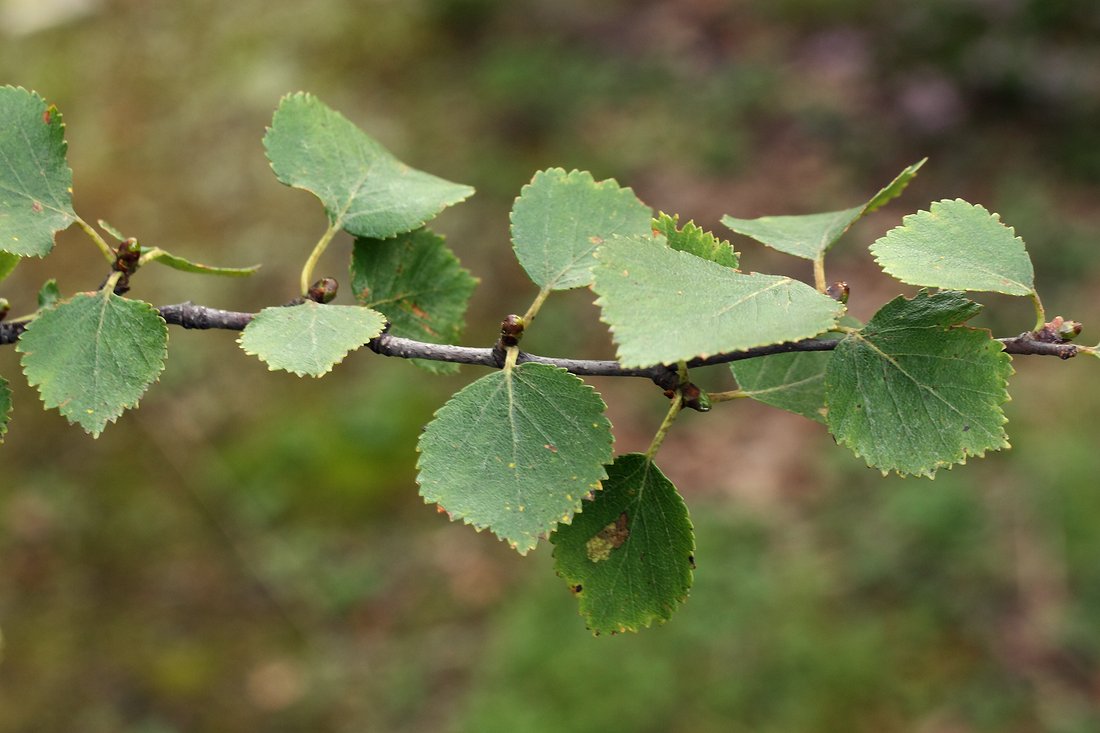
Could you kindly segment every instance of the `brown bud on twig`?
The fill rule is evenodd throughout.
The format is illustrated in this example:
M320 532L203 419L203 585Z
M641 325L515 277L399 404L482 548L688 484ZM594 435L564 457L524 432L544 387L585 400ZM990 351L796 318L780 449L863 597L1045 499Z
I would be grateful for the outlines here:
M683 402L683 406L700 412L708 412L711 408L711 402L706 392L692 383L688 382L680 387Z
M525 323L523 318L514 314L510 314L501 322L500 339L500 345L505 348L510 348L518 345L524 331Z
M1048 322L1039 330L1033 333L1035 340L1046 343L1068 343L1074 340L1082 331L1082 323L1070 320L1065 320L1062 316L1057 316Z
M312 285L307 292L307 299L316 303L326 304L332 301L336 296L338 289L338 282L333 278L326 277L319 280Z
M826 294L831 298L843 304L847 304L849 299L850 289L848 283L841 281L837 281L827 287Z

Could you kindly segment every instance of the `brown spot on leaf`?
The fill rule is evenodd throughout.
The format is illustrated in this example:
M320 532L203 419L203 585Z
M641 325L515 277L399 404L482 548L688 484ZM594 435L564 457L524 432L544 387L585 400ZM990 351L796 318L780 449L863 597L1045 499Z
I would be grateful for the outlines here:
M43 122L48 125L52 122L52 113L54 108L51 107L46 109L43 113Z
M582 592L583 588L582 584L575 584L570 587L571 592L574 594L578 594Z
M612 551L622 546L629 537L628 516L626 512L622 512L617 520L609 524L601 530L586 543L586 553L590 561L598 562L608 559Z
M429 314L415 304L410 303L410 308L413 314L417 317L424 320L429 320Z
M41 203L37 200L32 203L32 210L36 213L40 213L43 211L43 207Z
M547 443L549 444L544 444L544 448L552 452L553 453L557 453L558 451L557 447L555 445L551 444Z

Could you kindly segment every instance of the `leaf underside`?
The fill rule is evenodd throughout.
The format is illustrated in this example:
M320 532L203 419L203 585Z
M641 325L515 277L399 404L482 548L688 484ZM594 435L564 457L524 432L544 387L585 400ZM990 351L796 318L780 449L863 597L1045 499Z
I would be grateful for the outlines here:
M598 252L593 287L599 297L597 302L618 346L618 360L626 367L645 367L807 338L821 333L834 326L844 306L803 283L781 276L739 273L730 268L665 246L662 237L617 237L604 244Z
M458 392L436 414L420 437L418 462L420 494L428 502L438 503L453 519L460 519L480 530L487 528L523 555L531 549L560 522L569 522L581 505L582 498L599 489L606 474L604 465L611 460L612 435L604 404L597 392L563 369L535 363L524 363L512 369L486 375Z
M355 236L385 239L420 227L447 207L462 201L474 193L473 189L409 167L344 117L308 93L296 93L284 97L274 115L272 124L264 138L265 149L278 180L286 185L310 191L320 199L332 224Z
M826 421L834 437L881 471L933 477L938 468L966 462L967 457L1008 447L1001 405L1007 400L1006 382L1012 371L1010 358L988 331L959 325L975 315L981 307L958 292L922 292L910 300L900 296L882 307L860 332L848 335L839 344L826 368Z
M949 289L976 291L988 291L1020 296L1034 293L1033 267L1023 241L994 214L982 207L957 199L934 202L929 210L906 216L902 223L871 245L871 252L884 271L905 283Z
M382 312L391 323L390 334L435 343L451 344L458 342L462 334L468 301L478 281L461 265L442 237L426 229L420 229L391 240L356 238L351 266L351 283L357 301L362 305ZM455 373L459 365L447 362L416 359L415 364L436 373Z
M0 91L0 214L0 251L20 256L44 256L51 251L56 233L70 226L77 218L72 206L72 174L66 162L67 145L64 139L64 127L60 113L35 93L11 86L1 86Z
M10 420L12 409L12 397L9 383L4 378L0 377L0 444L7 432L8 424Z
M630 188L621 188L613 179L597 182L589 172L575 170L568 173L559 168L537 172L516 200L511 213L511 232L516 256L534 283L546 290L563 290L586 286L591 282L590 270L597 247L614 235L644 235L650 232L651 210L639 201Z
M270 370L285 370L299 375L319 377L327 373L349 353L380 334L385 324L385 317L376 311L356 306L324 305L309 301L295 306L264 308L246 327L238 341L243 350L267 363Z
M557 572L572 588L588 627L595 633L634 631L668 619L687 596L693 577L695 543L692 525L685 504L673 485L649 459L640 454L620 455L608 469L604 487L569 524L561 524L552 536Z
M730 364L730 368L740 388L750 398L777 408L798 414L824 424L825 371L832 354L825 352L795 352L739 361Z
M906 168L866 203L848 209L816 214L788 216L767 216L754 219L740 219L727 215L722 218L722 223L733 231L751 238L774 249L805 259L814 260L823 255L857 220L899 196L926 160L922 160Z
M167 326L154 307L144 302L122 298L108 291L83 293L41 312L27 327L17 345L28 382L37 387L47 408L57 407L68 420L79 424L93 436L98 436L109 422L116 420L125 409L135 406L150 384L156 380L163 368L167 350Z

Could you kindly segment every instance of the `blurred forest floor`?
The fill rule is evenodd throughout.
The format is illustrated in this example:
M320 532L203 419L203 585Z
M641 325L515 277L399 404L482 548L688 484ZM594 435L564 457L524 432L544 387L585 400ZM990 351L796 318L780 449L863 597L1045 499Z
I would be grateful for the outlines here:
M15 388L16 412L0 456L0 731L167 733L199 731L795 731L963 733L1100 730L1100 466L1096 364L1020 358L1007 410L1014 449L943 473L933 482L879 477L808 421L756 405L729 405L681 420L657 458L692 508L699 545L695 590L669 624L637 635L592 639L543 547L526 560L423 505L415 488L416 435L437 407L481 370L430 380L410 365L357 352L321 382L274 372L238 351L233 334L172 331L168 369L142 402L95 442L39 406L11 348L0 351L0 371ZM904 288L877 273L865 247L911 211L957 196L998 211L1028 244L1048 311L1081 320L1092 344L1100 318L1100 6L1092 0L773 0L586 3L575 0L318 0L306 3L106 0L0 0L0 81L35 89L64 112L77 211L185 256L222 265L265 264L247 283L142 271L133 296L252 310L292 297L299 266L326 223L312 197L276 183L259 142L281 94L303 88L320 96L412 165L476 187L479 194L438 221L466 266L479 276L465 344L491 345L501 316L524 309L535 293L510 253L507 213L520 188L540 167L582 168L631 186L647 204L723 234L718 218L835 210L863 201L910 162L931 157L903 198L856 225L833 252L829 275L852 283L851 311L861 319ZM524 344L537 353L598 357L614 353L586 290L552 298ZM68 294L98 286L103 264L78 232L65 232L50 259L22 264L3 288L19 313L48 276ZM615 425L618 453L645 447L666 406L652 384L597 379ZM993 295L980 323L1005 336L1030 327L1030 305ZM809 278L809 268L736 237L745 268ZM348 240L338 240L319 268L345 280ZM713 370L708 385L729 386L729 371Z

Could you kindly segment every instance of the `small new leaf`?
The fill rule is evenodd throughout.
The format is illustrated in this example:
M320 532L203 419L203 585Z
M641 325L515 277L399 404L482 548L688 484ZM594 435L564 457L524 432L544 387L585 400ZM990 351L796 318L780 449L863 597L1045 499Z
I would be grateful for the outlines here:
M552 536L557 573L572 587L588 626L595 634L634 631L668 619L687 595L693 579L694 532L686 506L674 486L650 460L640 454L620 455L608 469L604 489L596 494L570 524L561 524Z
M454 344L461 338L467 304L477 282L460 264L458 259L445 244L443 238L425 228L397 236L395 240L356 238L351 266L351 285L357 301L362 305L382 312L391 322L390 334L435 343ZM458 364L426 360L413 360L416 364L436 373L452 373L458 370Z
M599 248L592 287L599 296L597 302L618 346L618 359L624 366L641 367L664 364L812 337L833 327L845 307L803 283L781 276L739 273L730 268L665 246L661 237L616 237Z
M929 210L906 216L901 224L871 245L871 251L884 271L905 283L948 289L995 292L1019 296L1034 293L1033 267L1023 241L993 213L980 206L957 199L934 202Z
M149 262L157 262L173 269L189 273L229 277L246 277L255 273L262 266L258 265L241 268L211 266L193 262L182 257L177 256L158 248L142 248L142 259Z
M767 216L754 219L739 219L727 215L722 218L722 223L737 233L750 237L774 249L802 258L814 260L821 256L861 217L879 208L898 196L915 176L926 158L904 169L904 170L865 204L838 211L800 216Z
M269 365L270 370L284 370L303 376L320 377L327 373L347 355L381 333L385 325L385 317L379 312L364 307L327 305L308 301L294 306L265 308L249 323L237 341L246 353L256 356Z
M332 224L355 236L385 239L420 227L447 207L466 199L475 191L469 186L453 183L407 166L344 117L309 94L297 93L283 97L264 140L265 149L278 180L286 185L310 191L320 199Z
M968 457L1008 447L1001 405L1007 400L1006 382L1012 371L1010 358L988 331L962 326L982 307L957 292L921 292L912 299L896 298L881 308L861 331L848 335L839 343L826 368L826 421L834 437L881 471L933 477L937 468L965 462Z
M11 86L1 86L0 91L0 177L0 251L20 256L44 256L51 251L56 233L69 227L77 218L72 206L72 174L66 162L67 145L60 113L35 93Z
M739 253L735 252L728 241L719 239L711 233L704 230L690 221L681 228L677 228L679 217L660 213L658 217L652 221L653 232L664 236L668 245L675 250L688 252L702 258L736 269L739 265Z
M51 278L44 283L37 294L37 305L39 309L51 308L54 304L61 300L61 293L59 288L55 279Z
M650 233L651 210L637 198L631 189L621 187L612 179L597 182L587 171L566 172L559 168L539 171L516 199L511 215L511 228L514 250L519 261L533 281L545 290L566 290L590 284L595 251L605 241L616 235L646 235Z
M105 290L94 293L82 293L41 313L28 324L17 345L28 382L37 387L47 408L57 407L62 415L96 437L126 409L135 406L150 384L156 380L163 368L167 350L167 326L155 308L147 303L123 298Z
M18 264L21 258L17 255L12 254L5 252L0 252L0 281L2 281L7 277L8 277Z
M560 522L569 522L581 505L582 498L599 489L606 474L604 465L611 460L612 435L602 399L591 387L564 370L544 364L526 363L485 376L467 386L442 407L426 428L419 441L418 481L422 498L438 504L454 519L460 519L480 530L487 528L522 554L527 553Z

